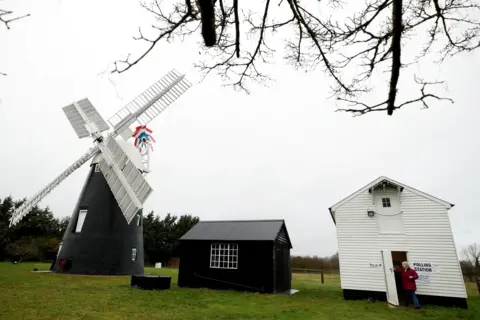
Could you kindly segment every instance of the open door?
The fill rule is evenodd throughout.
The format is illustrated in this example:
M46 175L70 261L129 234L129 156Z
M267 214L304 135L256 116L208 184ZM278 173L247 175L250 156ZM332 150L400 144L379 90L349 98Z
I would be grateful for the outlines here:
M398 295L396 285L394 270L392 258L392 254L390 250L382 250L382 256L385 278L387 299L388 303L395 306L399 306L399 302Z

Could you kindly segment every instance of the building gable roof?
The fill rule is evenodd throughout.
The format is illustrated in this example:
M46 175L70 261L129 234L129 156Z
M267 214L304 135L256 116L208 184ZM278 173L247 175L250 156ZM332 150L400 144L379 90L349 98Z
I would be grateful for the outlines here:
M335 218L334 214L337 208L341 207L344 204L348 202L359 195L372 188L376 186L385 182L394 186L400 187L402 191L403 189L407 190L422 197L426 198L440 204L444 206L448 209L453 208L454 204L448 202L421 191L389 178L384 176L381 176L368 184L349 196L345 198L329 208L330 213L334 222L335 222Z
M284 220L242 220L238 221L200 221L185 234L179 240L202 240L225 241L275 241L284 226L290 248L292 247L288 234Z

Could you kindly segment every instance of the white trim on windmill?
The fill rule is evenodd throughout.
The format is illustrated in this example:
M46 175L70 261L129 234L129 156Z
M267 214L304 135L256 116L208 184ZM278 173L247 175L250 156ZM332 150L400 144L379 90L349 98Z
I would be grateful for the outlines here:
M143 166L138 167L138 163L115 138L120 135L126 140L132 135L129 126L136 122L143 125L151 121L191 87L191 83L175 70L170 72L109 119L109 123L113 126L113 131L105 137L101 134L110 128L87 98L75 102L63 108L68 120L79 138L90 136L94 139L95 146L90 149L45 187L15 210L10 220L10 226L15 225L36 205L66 178L90 159L94 157L112 192L129 224L137 212L143 208L143 204L153 190L141 174L149 171ZM94 156L99 155L99 159Z

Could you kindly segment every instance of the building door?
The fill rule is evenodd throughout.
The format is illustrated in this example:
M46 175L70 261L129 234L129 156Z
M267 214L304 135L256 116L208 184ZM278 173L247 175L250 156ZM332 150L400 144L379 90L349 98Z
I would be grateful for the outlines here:
M402 263L403 261L407 261L407 252L403 251L392 251L392 257L394 269L400 268L402 267ZM396 285L399 302L400 305L405 303L405 295L400 293L404 292L403 291L402 287L402 277L401 273L397 272L395 272Z
M395 277L395 273L393 265L392 256L392 252L389 250L382 250L382 257L385 277L386 289L387 300L391 305L398 306L399 302L396 284Z

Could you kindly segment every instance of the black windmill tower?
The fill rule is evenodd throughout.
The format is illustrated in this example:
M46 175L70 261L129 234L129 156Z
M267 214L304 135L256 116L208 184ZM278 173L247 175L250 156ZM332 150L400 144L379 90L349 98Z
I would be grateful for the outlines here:
M10 226L15 225L36 205L66 178L93 157L88 175L61 243L56 259L51 269L56 272L78 274L117 275L143 274L144 266L142 212L144 202L153 190L144 177L148 172L148 154L141 155L127 140L132 137L132 128L146 125L192 86L184 76L173 70L137 97L108 120L108 125L87 98L64 107L64 111L79 138L92 137L95 145L65 170L50 183L14 211L10 221ZM114 128L105 137L102 133L110 129L110 125Z

